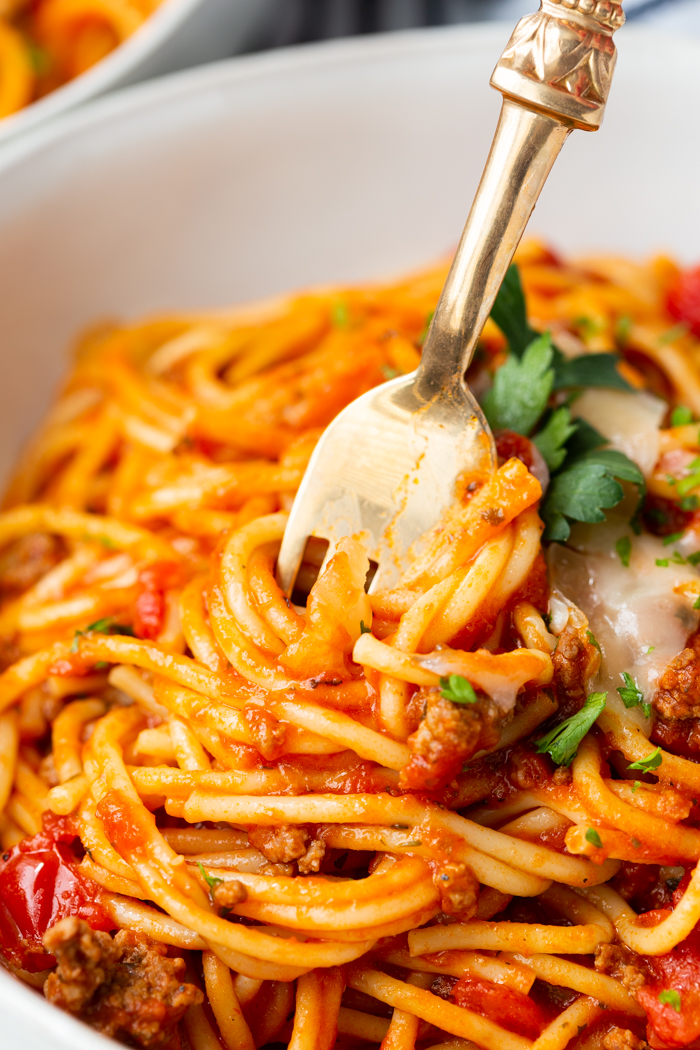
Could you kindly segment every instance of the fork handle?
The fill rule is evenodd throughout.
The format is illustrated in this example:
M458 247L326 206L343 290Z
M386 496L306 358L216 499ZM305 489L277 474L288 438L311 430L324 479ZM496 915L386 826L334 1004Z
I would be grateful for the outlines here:
M616 58L612 34L624 21L620 0L541 0L541 10L520 20L491 78L491 84L504 95L500 117L485 169L439 301L423 349L414 389L424 400L451 393L460 385L506 272L552 166L572 129L595 131L601 124Z

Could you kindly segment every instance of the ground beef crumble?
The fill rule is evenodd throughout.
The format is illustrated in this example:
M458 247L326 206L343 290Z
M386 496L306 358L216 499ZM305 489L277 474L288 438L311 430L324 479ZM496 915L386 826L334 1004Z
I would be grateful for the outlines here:
M666 719L684 719L700 717L700 633L696 633L688 639L688 646L677 656L673 659L658 680L658 687L652 702L655 709Z
M602 944L596 948L594 964L596 971L609 975L620 982L632 994L649 980L649 973L642 958L625 946L612 944Z
M581 631L571 626L567 626L560 635L552 658L555 687L562 717L567 717L579 710L585 700L588 682L600 662L600 652L589 640L582 637Z
M288 864L296 860L300 874L308 874L318 872L325 853L325 843L312 837L308 829L303 826L283 826L277 828L261 826L250 828L248 832L250 844L257 849L273 864Z
M50 1002L77 1016L102 1033L145 1048L160 1048L170 1041L173 1027L189 1007L203 1002L203 994L197 987L182 980L186 965L184 959L168 957L168 948L132 931L121 930L113 939L108 933L95 931L83 920L71 917L59 921L44 936L44 946L57 960L56 970L48 976L43 992Z
M423 688L420 694L425 707L425 715L417 729L408 740L412 758L400 773L400 787L405 790L434 791L443 788L460 773L464 764L476 751L494 745L499 738L498 711L491 701L484 699L475 704L457 704L444 698L439 690Z
M61 539L42 533L31 533L18 539L0 554L0 593L4 598L22 593L32 586L55 566L65 554L65 545Z
M648 1043L644 1040L637 1037L632 1031L618 1027L613 1027L604 1037L602 1042L603 1050L648 1050Z

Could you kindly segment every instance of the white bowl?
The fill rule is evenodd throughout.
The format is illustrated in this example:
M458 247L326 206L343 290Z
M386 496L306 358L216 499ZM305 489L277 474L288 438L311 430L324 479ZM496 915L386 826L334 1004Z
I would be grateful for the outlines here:
M456 242L486 157L500 102L487 80L512 27L493 26L417 32L309 47L244 58L138 87L74 113L11 146L0 162L0 344L4 358L0 408L0 471L6 471L22 441L44 411L54 386L66 366L66 347L79 329L105 316L135 317L151 310L217 307L316 282L362 280L412 269L445 252ZM605 125L599 133L572 135L545 190L530 227L564 249L607 248L635 254L664 248L688 259L700 256L700 215L697 204L700 139L693 133L700 110L700 43L628 28L619 33L620 60ZM6 1050L98 1050L105 1042L0 972L0 1009Z
M108 91L153 77L232 55L248 43L274 10L276 0L163 0L161 5L134 34L105 58L82 75L22 110L0 121L0 146L11 138Z

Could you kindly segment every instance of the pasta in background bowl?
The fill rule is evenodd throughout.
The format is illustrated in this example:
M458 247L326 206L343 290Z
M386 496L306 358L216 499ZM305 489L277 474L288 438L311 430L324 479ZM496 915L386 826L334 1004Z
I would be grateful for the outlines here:
M269 0L96 0L9 0L0 13L0 142L105 91L173 70L228 56L247 43L269 15L273 5Z
M443 254L453 237L469 191L463 183L477 179L492 124L494 102L482 88L500 39L497 31L415 35L407 38L310 50L304 56L272 56L246 61L230 73L224 69L197 72L163 84L139 89L131 98L107 100L93 114L77 114L14 153L0 172L0 267L5 282L2 316L3 344L14 347L15 360L4 390L3 419L9 443L8 459L46 403L53 378L65 370L57 355L77 330L101 317L120 315L127 322L108 321L84 340L78 372L89 379L90 369L98 383L116 384L112 415L97 404L78 403L85 383L80 379L67 397L73 397L71 418L55 416L47 445L35 446L35 463L27 462L12 499L23 504L33 498L31 477L44 477L63 489L59 503L68 504L91 478L89 500L111 500L113 510L125 495L130 501L123 527L133 532L116 532L101 519L93 529L85 519L47 517L5 527L43 530L55 536L69 526L69 539L90 549L77 558L92 560L72 567L78 576L120 556L123 543L141 557L158 561L159 543L169 543L178 530L200 539L184 548L180 542L182 559L192 559L207 535L214 539L232 524L216 514L239 514L245 505L245 485L268 487L249 498L262 498L252 521L236 520L238 532L228 533L220 578L210 583L209 615L229 658L238 660L235 630L262 632L263 644L285 651L286 675L304 676L311 653L270 638L269 631L289 632L291 614L273 601L264 606L270 544L275 542L282 521L277 517L297 481L307 452L303 430L322 426L334 409L333 390L339 399L352 395L355 384L384 379L384 370L405 370L414 364L432 295L434 298L441 282L438 272L411 283L394 282L385 293L376 287L338 292L337 286L414 268L427 258ZM648 256L665 243L688 260L696 255L700 236L689 208L694 179L692 145L680 136L687 114L668 102L684 94L688 107L695 105L693 82L684 73L697 63L697 50L689 44L674 45L668 77L676 79L660 102L658 85L648 85L648 68L655 63L659 41L632 32L628 38L626 81L621 60L618 115L611 109L609 123L618 136L604 137L584 144L601 152L589 165L584 151L573 151L569 168L538 208L537 224L554 244L562 244L562 230L570 229L570 241L564 247L590 248L592 240L630 256ZM623 342L661 353L666 348L658 380L674 370L677 384L672 399L696 413L688 401L692 387L680 366L696 344L676 343L691 338L687 329L674 331L678 319L668 312L669 294L678 276L674 264L665 261L637 266L620 260L599 259L572 272L543 250L523 248L520 264L531 301L530 320L537 328L558 327L557 340L573 357L584 345L593 351L618 347ZM382 792L406 766L406 729L393 724L388 734L367 723L357 685L345 684L349 709L333 712L331 690L340 688L335 680L315 682L315 700L295 706L288 696L278 716L308 721L310 711L316 719L313 726L297 724L294 738L297 748L321 749L315 733L355 734L351 747L364 763L375 763L376 783L369 783L370 770L353 769L355 796L377 792L377 804L385 807L379 814L365 801L362 816L387 828L392 850L368 837L363 846L402 855L400 864L374 867L365 889L376 887L383 915L372 910L372 892L363 915L383 933L393 933L400 914L412 918L411 927L429 920L428 913L435 912L435 886L425 871L423 835L431 836L428 809L450 835L464 830L446 809L436 811L421 799L418 768L413 802ZM155 801L169 775L173 833L166 830L165 842L182 857L193 844L177 838L178 822L223 819L233 823L261 825L260 810L226 795L226 807L216 814L212 806L220 796L205 790L184 798L175 794L184 779L170 763L174 748L159 733L160 725L136 725L139 708L124 707L103 717L96 707L71 710L87 717L112 719L97 732L87 770L63 779L66 796L85 787L79 778L95 771L96 761L118 791L121 771L115 733L122 732L129 777L144 795ZM513 840L521 853L509 871L508 858L492 854L486 866L476 854L503 847L502 837L489 837L489 813L472 813L481 828L472 860L486 884L496 893L540 893L543 876L569 886L585 880L606 881L613 874L609 860L601 866L590 863L608 843L603 824L596 840L584 825L579 841L571 838L571 855L560 859L554 841L551 849L529 850L528 836L534 828L515 827ZM362 568L348 549L345 567L335 566L345 579L338 582L355 593L354 618L343 644L353 642L353 652L370 679L373 674L433 687L436 676L458 679L444 686L446 704L465 699L463 680L472 679L479 688L479 676L489 667L421 663L425 656L435 660L434 644L422 654L403 651L414 678L401 678L401 668L385 662L397 652L381 635L402 610L397 607L373 612L372 625L355 578ZM66 652L51 654L66 661L88 659L98 676L116 664L134 666L137 647L149 648L144 638L162 591L179 585L163 576L138 578L137 587L151 596L139 601L141 642L113 631L112 626L126 625L119 602L131 601L124 589L134 584L114 576L113 609L75 629L69 626L63 643ZM153 866L154 856L134 853L128 831L142 818L132 804L113 797L96 814L93 871L98 876L107 858L115 869L111 893L121 897L120 925L151 921L151 933L165 920L129 908L128 880L136 867ZM205 895L230 884L229 907L244 918L284 925L290 917L279 885L280 900L260 901L261 881L274 876L249 872L243 879L251 899L245 901L236 880L212 864L213 851L251 849L241 838L207 844L206 867L177 862L183 870L176 892L190 895L194 905L211 915ZM489 547L487 560L496 575L499 562L517 545L523 556L537 547L539 525L533 515L539 481L507 449L500 476L508 489L507 505L513 521L498 517L493 534L476 534L471 520L461 523L472 541L483 539ZM97 1047L99 1039L0 973L10 1045L45 1045L48 1032L56 1045ZM587 904L571 896L571 891L546 890L548 906L575 926L552 927L562 931L556 946L552 940L540 943L545 955L569 954L577 937L579 950L609 936L609 918L594 889ZM540 682L545 689L550 635L571 628L580 633L581 651L592 666L597 660L595 647L563 599L547 625L528 608L521 610L520 637L529 638L532 647L515 649L516 660L530 659L524 684ZM210 692L218 673L207 664L207 634L197 617L197 586L191 588L192 644L198 647L199 679L158 685L157 704L179 705L177 719L185 726L180 748L190 748L188 761L202 760L187 731L198 686ZM304 917L325 930L319 942L297 946L305 961L346 963L365 949L351 915L341 915L346 935L339 936L338 905L316 901L313 917ZM632 123L643 104L669 106L663 133L678 146L672 159L658 148L646 150L644 179L630 180L626 171L618 171L632 144L629 134L619 141L626 120ZM256 396L267 397L265 427L235 406L223 405L221 413L181 414L179 383L196 383L198 394L210 409L225 387L248 389L267 368L283 369L269 390L261 388ZM306 809L296 809L305 824L326 823L327 848L334 863L346 853L356 853L358 842L341 842L342 834L348 834L342 794L336 795L335 816L341 826L334 831L328 810L312 812L317 787L309 780L310 794L291 797L279 794L269 811L270 824L288 824L292 806L305 799ZM679 450L668 442L690 441L688 465L696 454L697 425L692 434L668 434L670 421L659 411L652 385L626 430L627 452L633 460L640 432L665 443L664 455ZM353 964L346 974L355 991L409 1005L399 984L415 990L410 993L433 1008L429 990L381 973L383 964L365 970ZM234 300L275 294L289 288L330 282L335 289L305 295L297 303L275 300L256 314L211 312ZM110 443L119 440L127 416L131 440L150 458L118 478L100 478L101 466L112 456ZM451 127L458 117L466 135L439 172L425 155L427 128L439 131L441 121ZM416 956L449 948L450 928L443 925L412 933L408 945L385 964L405 972L409 948ZM217 613L216 587L223 588L224 602L236 602L236 581L241 572L256 572L256 614L265 606L267 612L261 625L238 603L234 616L222 606ZM606 537L606 555L623 572L627 568L622 562L648 554L622 520L612 538ZM204 974L223 1023L231 1002L220 955L208 951ZM358 1024L378 1042L387 1029L364 1011L359 997L343 1008L342 1025L359 1039ZM610 790L596 778L595 740L581 748L573 776L593 791ZM338 973L329 974L329 983L302 982L309 1009L317 1009L321 996L330 1007L338 1004ZM231 951L252 951L256 926L224 923L229 961L236 969ZM667 546L669 566L654 566L654 572L674 575L693 574L687 551L676 536ZM525 1036L482 1027L478 1037L502 1040L497 1045L523 1046L542 1019L530 1016ZM224 696L206 706L206 718L220 719L214 733L230 732L236 717ZM310 872L323 863L317 835L304 842L295 862L304 861ZM216 463L217 449L234 431L249 443L231 460ZM470 908L469 885L451 885L440 908ZM79 439L80 422L88 439L82 453L67 464L61 459L60 444ZM168 475L169 456L183 456L193 467L184 490L177 477ZM31 752L24 752L22 769L24 791L41 792ZM567 1018L579 1026L595 1020L600 1008L586 999ZM216 485L239 485L240 506L216 504ZM658 499L668 498L669 476L684 481L687 470L676 476L670 467L648 481L659 488ZM304 367L305 353L317 369L304 379L305 402L294 389L294 369ZM317 359L320 338L353 343L342 356L327 347L325 365ZM187 919L176 897L154 881L159 905L178 910L179 920ZM601 554L594 535L577 538L578 550L593 563ZM142 329L128 318L155 312L179 316ZM513 966L514 995L531 978L519 958L505 961ZM295 966L291 943L266 952L276 954L276 966ZM249 791L252 774L271 781L279 773L271 750L268 764L274 768L245 771ZM645 802L653 792L624 777L628 794L620 801L633 808L632 796L641 791ZM504 901L486 893L481 921L487 924ZM209 483L214 485L214 505L189 506ZM141 383L156 391L158 412L146 412ZM267 727L241 715L240 733L265 733ZM263 322L268 339L252 346L247 340L253 325ZM491 331L484 340L494 358L504 349L501 337ZM112 688L139 690L135 677L121 673ZM600 428L620 421L619 403L596 422ZM358 320L375 317L378 329L357 337ZM449 635L450 625L424 624L434 634L433 642ZM222 934L221 915L205 933L216 943ZM289 991L276 990L277 1014L289 1005ZM99 827L108 827L108 841L120 849L117 858L99 837ZM602 989L612 990L600 980L585 986L600 1002ZM469 1010L469 991L464 984L455 1010ZM285 987L292 970L265 971ZM631 1009L629 999L613 987L616 1008ZM634 849L634 830L611 850ZM552 980L558 976L540 960L539 980ZM562 590L578 566L561 566ZM604 190L594 192L596 171L606 170ZM25 630L44 629L30 609ZM569 959L566 980L585 978ZM639 672L646 669L654 653L638 653ZM565 773L548 790L570 791ZM489 947L485 941L455 945L460 951ZM463 778L464 789L480 792L476 776ZM179 655L170 666L192 670L187 656ZM254 989L240 981L233 992L242 999ZM582 203L571 215L572 186L580 187L577 199ZM208 775L212 785L221 770L198 771L203 783ZM172 862L155 839L159 865ZM541 597L533 588L527 599L536 611ZM351 373L333 372L333 362L345 362ZM201 1024L191 1037L206 1041L207 1029ZM644 936L635 944L642 954L650 948ZM252 982L262 979L236 959L241 973L246 967ZM592 230L592 197L600 226ZM150 697L142 687L138 703L149 705ZM675 1014L672 995L660 1005ZM493 746L487 731L481 744L482 751ZM391 723L391 690L388 689L386 715ZM493 967L482 974L484 981L498 976ZM285 403L285 389L294 390L293 404ZM535 712L541 723L549 712L545 706ZM407 827L422 826L420 842ZM626 534L631 550L615 544ZM268 853L272 844L258 835L258 841ZM285 340L274 324L287 323ZM326 948L329 925L337 936ZM643 228L639 223L640 202L645 204ZM452 567L458 575L467 567L458 561ZM682 849L694 850L694 839L683 842ZM430 587L429 575L413 587ZM258 1020L270 1018L274 1010L261 1011ZM594 699L588 709L595 715L600 702ZM274 409L282 413L280 426L275 426ZM533 949L533 943L516 946L520 952ZM12 819L29 817L16 808ZM209 457L208 474L199 459ZM363 338L371 353L361 355ZM267 689L271 679L264 679L257 687ZM33 164L32 180L27 180L28 165ZM521 568L529 570L531 562L524 558ZM183 317L185 307L198 316ZM569 756L558 753L557 766ZM555 839L562 828L549 828ZM171 936L186 936L172 927ZM129 362L136 367L136 386ZM190 946L197 951L203 946L197 941Z

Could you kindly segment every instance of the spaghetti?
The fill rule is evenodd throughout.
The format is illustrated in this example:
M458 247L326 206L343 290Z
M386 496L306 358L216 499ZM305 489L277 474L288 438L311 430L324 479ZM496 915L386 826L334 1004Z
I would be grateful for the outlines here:
M0 10L0 118L16 112L80 75L99 62L135 32L158 6L161 0L3 0Z
M246 1050L282 1041L297 1050L382 1044L383 1049L639 1050L689 1046L700 1037L700 823L698 819L700 686L698 497L700 490L700 281L663 258L644 265L604 257L568 264L534 242L517 253L530 316L488 322L469 378L495 428L506 408L513 427L496 429L500 465L492 477L466 479L465 496L394 591L366 594L367 557L356 539L342 540L321 573L323 553L310 542L291 602L275 584L275 560L292 500L320 431L346 403L386 378L413 370L445 273L441 267L394 285L314 292L226 315L168 317L134 327L96 329L83 339L62 395L19 464L0 517L0 947L6 967L65 1009L133 1045ZM543 397L537 422L518 428L515 396L500 398L513 376ZM515 358L518 325L551 334Z

